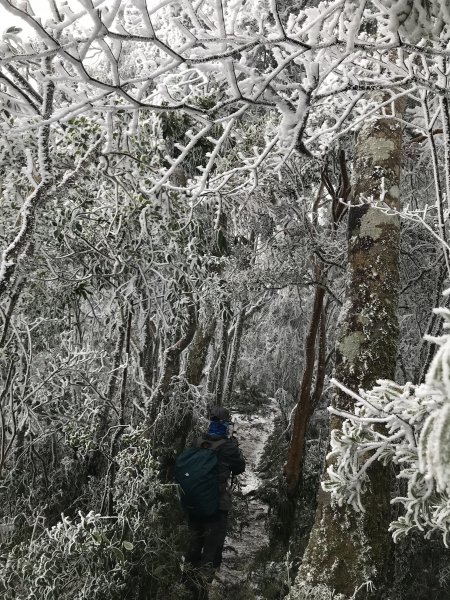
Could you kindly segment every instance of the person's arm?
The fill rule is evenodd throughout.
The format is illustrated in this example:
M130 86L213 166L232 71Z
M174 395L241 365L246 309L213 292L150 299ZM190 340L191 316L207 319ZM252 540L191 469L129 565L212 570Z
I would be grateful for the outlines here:
M244 472L246 467L245 460L236 440L230 438L227 443L224 447L222 453L222 461L228 465L233 475L238 475Z

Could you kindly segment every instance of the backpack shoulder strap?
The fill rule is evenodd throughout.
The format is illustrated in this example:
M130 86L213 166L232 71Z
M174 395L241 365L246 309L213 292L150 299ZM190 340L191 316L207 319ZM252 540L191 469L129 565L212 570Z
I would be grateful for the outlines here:
M213 440L207 440L204 438L198 438L196 445L197 448L201 448L210 449L214 451L216 451L227 441L226 437L225 439Z
M221 440L217 440L210 443L212 443L211 449L215 451L219 449L227 440L228 439L219 439Z

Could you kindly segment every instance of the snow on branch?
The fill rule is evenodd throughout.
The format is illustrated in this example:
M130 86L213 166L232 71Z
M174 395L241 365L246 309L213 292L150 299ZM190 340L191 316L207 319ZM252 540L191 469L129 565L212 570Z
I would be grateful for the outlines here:
M435 530L441 533L447 546L450 540L450 309L440 308L433 311L442 317L445 334L439 337L426 338L439 346L423 383L417 386L410 383L400 385L388 380L379 380L373 389L356 393L332 379L332 383L355 400L353 414L330 407L329 412L344 419L341 429L332 430L331 451L328 456L328 479L323 485L324 490L328 491L339 505L346 503L363 512L363 494L369 490L370 483L367 471L372 463L379 461L386 465L391 463L397 466L398 471L397 478L404 481L405 494L397 497L391 502L402 505L405 513L390 524L394 540L414 529L422 530L428 538Z
M196 144L212 135L212 148L196 174L186 182L187 191L195 198L219 189L238 196L252 188L263 163L278 171L294 151L319 158L343 131L351 130L386 102L386 96L408 95L415 101L417 90L428 90L437 99L446 92L442 66L450 55L447 45L450 16L444 1L430 0L426 11L420 8L422 3L413 1L411 11L404 11L402 2L331 0L288 14L274 0L250 0L246 3L209 0L196 3L167 0L151 3L139 0L62 3L47 20L31 13L27 3L0 0L0 5L34 34L31 40L13 33L4 38L0 68L0 95L16 118L14 128L17 135L27 127L38 128L55 122L64 123L81 113L88 113L105 128L124 129L123 141L138 133L138 119L147 120L149 113L163 114L182 113L189 121L190 140L180 140L181 151L168 166L152 176L151 190L174 186L173 177ZM40 68L40 58L53 56L54 72L52 76L57 104L48 120L36 114L40 98L38 90L46 77ZM230 156L229 149L239 139L243 140L239 153ZM374 90L383 92L378 103L374 99ZM253 124L259 123L257 135Z

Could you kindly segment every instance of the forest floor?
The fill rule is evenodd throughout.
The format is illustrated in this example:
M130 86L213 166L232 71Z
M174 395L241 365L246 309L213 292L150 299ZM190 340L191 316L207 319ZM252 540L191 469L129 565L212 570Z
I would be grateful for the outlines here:
M258 490L263 483L258 474L258 467L268 439L273 430L277 409L276 401L270 398L267 403L260 407L256 413L248 414L234 414L235 434L239 441L239 445L246 459L246 470L233 485L234 503L234 512L230 534L226 539L222 566L210 594L210 600L228 599L239 600L249 598L259 598L252 591L254 587L251 577L253 563L257 553L269 543L265 527L269 507L259 497Z

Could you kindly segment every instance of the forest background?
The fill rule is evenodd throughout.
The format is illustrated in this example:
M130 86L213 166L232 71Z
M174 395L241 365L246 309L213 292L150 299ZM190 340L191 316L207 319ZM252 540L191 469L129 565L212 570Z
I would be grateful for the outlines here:
M271 545L257 556L234 599L448 598L450 394L448 311L450 177L449 48L450 10L445 0L154 0L0 0L5 21L0 48L1 197L0 328L0 592L5 599L183 598L181 578L184 525L171 475L175 455L203 425L207 405L220 404L259 415L274 398L278 416L259 468L265 483L259 491L271 509L267 525ZM243 504L234 515L236 530L246 517Z

